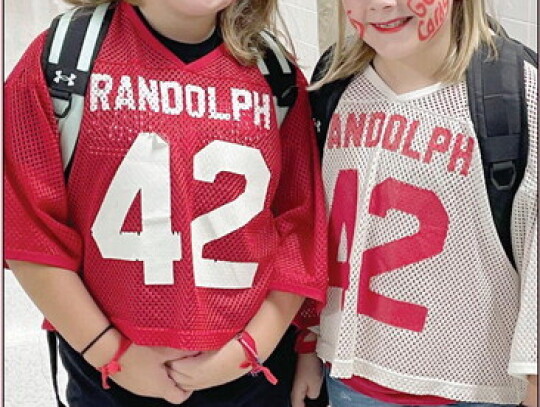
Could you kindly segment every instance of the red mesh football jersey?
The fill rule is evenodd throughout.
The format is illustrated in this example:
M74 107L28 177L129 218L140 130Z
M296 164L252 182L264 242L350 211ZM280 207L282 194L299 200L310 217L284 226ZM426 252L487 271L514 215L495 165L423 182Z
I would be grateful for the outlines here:
M5 186L5 258L35 262L78 271L96 302L121 331L137 343L203 350L218 348L245 327L271 289L291 292L323 301L326 280L325 219L320 172L304 79L298 71L299 96L282 127L278 128L270 89L257 67L242 67L222 46L195 62L185 65L149 33L130 5L122 2L114 17L91 74L79 139L67 187L64 180L57 129L47 88L39 65L45 35L40 36L30 47L6 83Z

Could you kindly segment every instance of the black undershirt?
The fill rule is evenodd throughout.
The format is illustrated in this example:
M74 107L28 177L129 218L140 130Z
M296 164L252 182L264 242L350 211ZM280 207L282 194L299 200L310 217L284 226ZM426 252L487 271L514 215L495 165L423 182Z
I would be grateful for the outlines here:
M185 63L190 63L206 55L221 45L223 41L219 29L215 29L211 36L203 42L196 44L189 44L176 41L164 36L155 30L149 23L141 12L139 8L135 6L135 9L138 15L150 31L163 45L177 56L181 60Z

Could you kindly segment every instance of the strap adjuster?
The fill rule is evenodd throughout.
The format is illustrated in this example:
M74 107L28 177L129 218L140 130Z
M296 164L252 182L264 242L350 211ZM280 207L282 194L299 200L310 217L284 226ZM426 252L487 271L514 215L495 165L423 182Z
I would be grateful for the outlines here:
M490 178L491 182L497 190L501 191L506 190L510 190L515 184L517 177L517 172L516 167L514 161L503 161L505 162L492 163L489 169Z
M50 94L53 100L54 114L57 119L61 119L65 118L69 114L72 104L72 93L70 92L60 90L52 88L50 88Z

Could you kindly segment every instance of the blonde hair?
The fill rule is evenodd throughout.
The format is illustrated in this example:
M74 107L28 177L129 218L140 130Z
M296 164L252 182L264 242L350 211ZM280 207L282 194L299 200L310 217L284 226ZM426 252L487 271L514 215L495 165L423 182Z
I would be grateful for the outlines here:
M287 31L281 33L277 28L277 20L281 20L278 8L278 0L236 0L218 14L218 20L225 45L230 53L241 63L245 65L252 65L256 63L259 56L264 54L266 46L260 34L265 29L286 42L288 48L292 49L292 44ZM78 6L94 6L109 2L108 0L63 0L66 2ZM142 0L111 0L114 1L125 1L134 5L142 4Z
M485 0L454 0L451 18L451 43L444 61L435 74L437 80L447 83L454 83L460 81L463 77L471 59L475 51L481 43L486 43L489 47L491 56L497 55L495 46L487 19ZM339 32L336 44L326 61L326 74L310 87L315 90L327 83L362 72L371 62L377 53L357 36L346 38L346 27L347 21L343 8L339 4Z

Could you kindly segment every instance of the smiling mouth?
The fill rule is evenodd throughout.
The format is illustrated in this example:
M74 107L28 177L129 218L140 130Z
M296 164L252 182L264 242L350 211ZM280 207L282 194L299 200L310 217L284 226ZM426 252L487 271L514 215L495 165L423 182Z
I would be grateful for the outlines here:
M384 23L371 23L372 26L376 29L380 31L387 32L394 32L399 30L405 26L412 18L413 17L404 17L406 18L401 18L392 20Z

